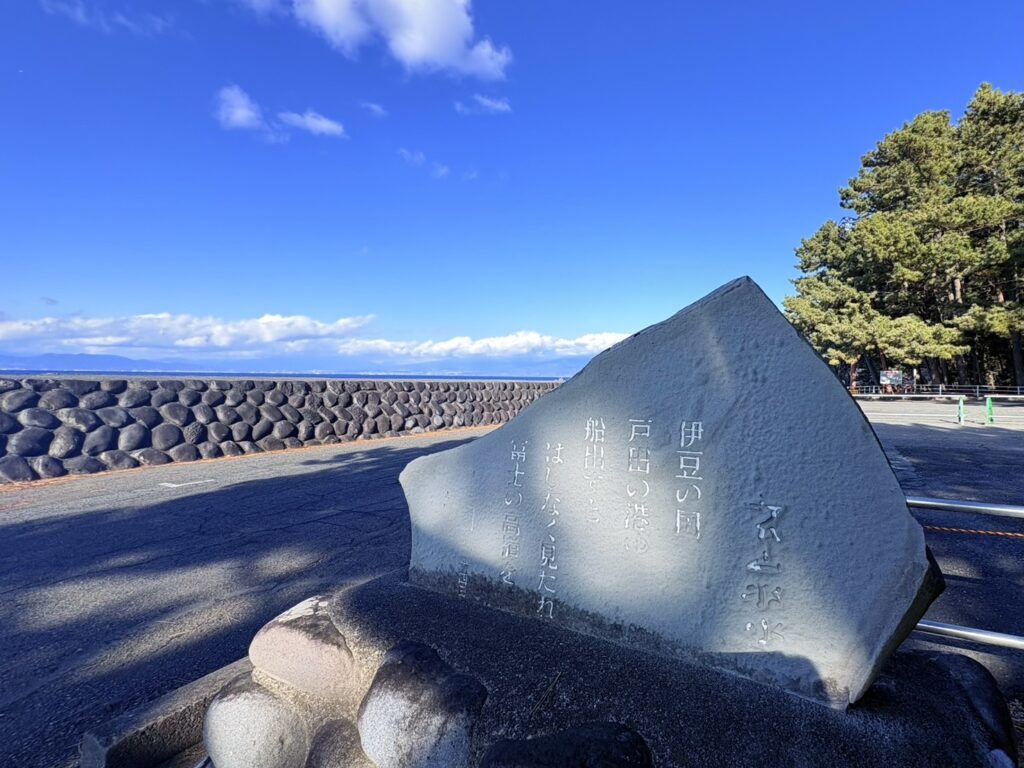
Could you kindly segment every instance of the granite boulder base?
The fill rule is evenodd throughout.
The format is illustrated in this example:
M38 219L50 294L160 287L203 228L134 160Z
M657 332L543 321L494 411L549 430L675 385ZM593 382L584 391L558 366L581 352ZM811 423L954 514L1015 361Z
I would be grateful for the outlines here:
M909 513L902 492L867 421L834 375L751 280L744 278L728 284L664 322L645 329L597 356L582 372L498 430L462 447L416 459L400 475L412 517L411 581L416 584L663 655L679 657L735 673L841 710L864 694L884 662L942 588L941 575L926 551L922 529Z

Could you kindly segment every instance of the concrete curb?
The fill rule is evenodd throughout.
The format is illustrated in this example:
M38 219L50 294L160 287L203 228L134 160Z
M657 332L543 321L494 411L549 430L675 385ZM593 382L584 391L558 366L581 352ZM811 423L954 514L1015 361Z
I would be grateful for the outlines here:
M153 768L201 742L204 716L209 703L231 679L252 669L250 662L244 658L173 691L156 700L136 708L86 733L81 744L80 768Z

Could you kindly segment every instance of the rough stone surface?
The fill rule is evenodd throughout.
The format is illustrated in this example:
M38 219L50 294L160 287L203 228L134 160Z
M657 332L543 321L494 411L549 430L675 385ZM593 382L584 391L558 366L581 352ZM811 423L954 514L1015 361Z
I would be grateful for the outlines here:
M159 450L167 450L182 442L183 438L181 431L177 426L165 423L153 428L151 438L153 447Z
M206 427L200 422L194 421L186 425L182 430L183 438L188 444L197 445L206 440L207 432Z
M38 427L46 429L55 429L60 426L60 421L51 412L38 408L28 408L21 411L17 414L17 419L20 424L27 427Z
M592 721L625 723L642 736L659 767L718 768L725 766L800 766L804 768L843 768L980 766L995 751L1017 758L1006 707L986 669L966 657L940 655L901 651L894 654L864 697L842 714L770 686L760 685L710 667L609 642L593 636L486 607L469 599L435 593L395 579L379 579L338 593L328 606L333 619L344 633L361 674L371 675L389 648L405 640L431 644L449 665L484 683L489 695L472 732L470 765L478 765L485 751L504 738L529 739L561 732ZM951 671L946 660L965 669Z
M35 479L35 475L27 460L21 456L11 455L0 458L0 479L6 482L26 482Z
M174 461L179 462L186 462L195 461L201 458L199 451L196 446L188 443L177 445L167 451L167 455Z
M150 439L150 432L148 428L140 423L134 423L121 430L118 436L118 449L125 451L131 451L146 447Z
M835 376L751 280L731 282L666 321L642 331L594 358L582 372L509 424L467 445L414 460L400 475L412 516L411 578L419 584L680 659L693 659L840 709L857 700L941 588L941 577L927 554L922 529L908 512L903 494L866 419Z
M153 407L160 408L167 404L177 402L178 399L176 391L174 391L161 388L154 391L151 395L150 402Z
M223 455L228 456L236 456L241 455L245 452L237 443L232 440L228 440L221 443L220 446Z
M47 452L40 453L61 463L83 453L94 458L109 451L123 451L142 463L161 463L172 460L168 452L184 442L199 447L198 455L203 458L296 448L359 438L373 438L423 432L418 421L409 422L396 406L409 410L399 399L410 392L425 401L432 397L444 410L444 425L483 425L482 404L503 401L506 407L502 417L505 421L551 388L552 384L512 382L421 382L417 392L412 382L391 381L371 382L330 382L272 381L228 381L117 379L87 380L61 379L3 379L0 395L0 457L45 441L40 433L29 433L12 441L7 437L31 428L53 433ZM75 473L110 468L101 461L77 461ZM185 448L175 454L190 461L197 453ZM205 444L222 444L229 441L235 444L227 450ZM55 464L46 460L47 473L57 470ZM361 406L353 404L352 393L358 393ZM131 463L122 458L115 462L119 467ZM431 419L423 415L423 425L431 425ZM460 397L460 411L451 402ZM144 459L135 455L145 449Z
M21 426L16 418L6 413L0 412L0 434L8 434L18 430Z
M65 408L75 407L78 403L78 398L68 390L64 388L55 388L44 393L40 398L38 403L39 407L51 411L55 411Z
M18 389L3 394L0 398L0 409L8 413L16 413L24 409L35 406L39 399L39 395L30 389Z
M139 423L151 429L163 423L163 419L158 409L150 406L141 406L131 410L130 413Z
M467 675L457 673L441 659L433 648L418 642L402 642L387 653L359 709L358 725L363 751L380 768L462 768L470 764L470 741L474 723L487 697L487 691L478 681Z
M207 432L210 440L217 443L221 443L231 438L232 430L226 426L218 422L212 422L207 427Z
M260 411L249 403L240 403L235 410L237 414L243 421L251 426L255 426L260 420Z
M215 408L215 412L219 421L223 424L230 425L238 421L240 417L235 408L225 405L220 405Z
M132 456L141 464L151 466L161 465L169 463L173 460L165 453L155 448L150 447L133 451Z
M113 405L117 402L113 394L100 390L84 394L79 400L79 406L86 409L92 410L96 410Z
M306 724L287 702L252 680L251 674L244 674L224 688L210 704L204 722L203 741L210 756L217 768L304 768L310 745L310 736Z
M190 422L193 416L191 410L187 407L179 402L172 402L164 405L159 409L161 414L166 422L180 427L184 426Z
M305 768L378 768L366 756L362 749L357 728L351 721L343 719L334 719L323 724L314 736Z
M110 427L117 428L123 427L135 421L125 408L117 406L109 406L97 410L96 413L103 423Z
M128 388L119 398L119 404L123 407L127 409L150 405L150 392L142 388Z
M251 440L252 428L247 422L240 421L231 425L231 439L236 442L241 442Z
M98 457L105 466L110 469L129 469L139 466L139 462L125 451L116 449L103 452Z
M352 655L343 636L331 619L326 607L326 598L318 596L304 601L280 615L266 625L256 635L249 646L249 658L255 668L296 689L325 699L338 699L348 696L352 690L355 676Z
M53 439L50 444L48 451L49 455L57 459L63 459L76 454L80 451L85 438L85 433L79 430L69 426L61 426L56 429L53 434Z
M44 455L34 457L29 459L29 463L34 472L42 479L64 476L66 473L63 463L59 460L51 456Z
M89 431L99 426L102 422L96 414L89 410L83 408L76 407L63 409L56 412L57 417L66 425L85 431Z
M82 455L69 458L64 460L64 466L69 474L90 474L98 472L105 471L107 468L98 458L86 455Z
M82 452L90 456L97 456L105 451L116 448L118 439L118 431L106 425L102 425L86 435L82 448Z
M204 425L209 425L216 421L216 414L212 408L204 403L199 403L193 407L193 413L196 420Z
M222 455L222 452L218 444L210 441L205 441L195 445L201 457L205 459L210 458L216 458Z
M543 737L521 740L502 740L489 749L479 764L479 768L604 768L608 766L619 768L653 768L653 757L642 736L627 726L616 723L592 722Z
M6 451L10 454L21 456L38 456L46 453L54 435L48 430L37 427L27 427L9 436L7 442Z

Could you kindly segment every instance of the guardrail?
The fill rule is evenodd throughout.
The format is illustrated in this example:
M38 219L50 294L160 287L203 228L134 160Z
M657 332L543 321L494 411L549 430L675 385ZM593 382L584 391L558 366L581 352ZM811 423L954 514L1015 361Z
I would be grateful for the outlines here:
M921 619L915 627L915 631L978 643L1020 650L1024 650L1024 637L983 629L961 626ZM923 497L908 496L906 500L908 507L920 509L974 513L1013 518L1024 519L1024 506Z
M906 498L908 507L916 508L960 512L970 512L990 515L1024 519L1024 506L976 502L924 497L911 497Z
M856 388L856 394L875 395L911 396L937 396L942 397L964 395L979 398L987 396L998 397L1017 397L1024 396L1024 386L994 386L970 384L966 385L922 385L894 388L887 393L884 386L876 385L861 385Z

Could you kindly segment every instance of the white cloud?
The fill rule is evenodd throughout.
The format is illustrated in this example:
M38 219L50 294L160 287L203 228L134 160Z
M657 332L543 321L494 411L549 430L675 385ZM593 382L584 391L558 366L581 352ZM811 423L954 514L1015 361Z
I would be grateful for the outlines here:
M159 313L106 318L70 317L48 317L32 320L0 320L0 343L6 351L27 354L56 351L112 354L163 359L250 359L271 355L316 353L322 356L374 357L408 361L463 358L543 358L593 355L623 339L626 334L608 332L587 334L572 339L527 331L481 338L458 336L438 341L395 340L358 337L373 316L346 317L327 323L302 315L267 314L254 318L234 320L185 314Z
M473 103L467 104L457 100L454 105L456 112L467 115L480 114L504 114L511 113L512 109L510 104L507 98L495 98L484 96L480 94L473 94Z
M28 346L41 350L74 348L84 351L131 351L176 356L183 350L222 354L226 351L247 351L277 352L285 344L317 343L331 348L371 321L373 316L346 317L332 322L323 322L301 315L266 314L256 318L236 320L180 314L158 313L119 317L97 318L72 317L60 318L50 317L33 320L0 321L0 343Z
M119 11L111 13L106 12L102 8L87 4L84 0L40 0L40 6L47 14L65 18L80 26L104 32L109 34L118 31L126 31L143 37L163 33L173 26L173 20L169 17L151 13L131 14Z
M348 339L338 345L338 353L346 355L381 354L385 356L412 359L473 357L560 356L578 356L595 354L626 338L626 334L608 332L588 334L572 339L550 336L531 331L520 331L507 335L475 339L467 336L454 337L444 341L394 341L382 339Z
M361 47L376 39L382 39L393 56L410 71L444 71L487 79L503 79L513 56L508 48L495 46L489 38L477 39L471 11L471 0L292 0L292 12L296 19L325 37L330 44L348 56L355 56ZM250 5L264 5L258 0L247 0Z
M315 135L325 136L346 137L345 129L341 123L328 118L312 110L307 110L301 114L287 111L278 113L278 119L285 124L294 128L306 131Z
M435 178L440 179L447 178L450 172L450 168L446 165L434 162L432 168L431 175Z
M363 101L359 104L363 109L373 116L379 118L387 117L389 113L383 106L377 103L367 101Z
M260 15L269 15L278 12L283 12L287 10L285 0L236 0L236 2L250 9Z
M423 152L418 150L411 150L404 148L399 148L398 152L404 161L410 165L417 166L422 166L425 162L426 158Z
M227 129L260 130L266 127L259 105L238 85L229 85L220 89L217 94L217 107L216 116L222 128Z

